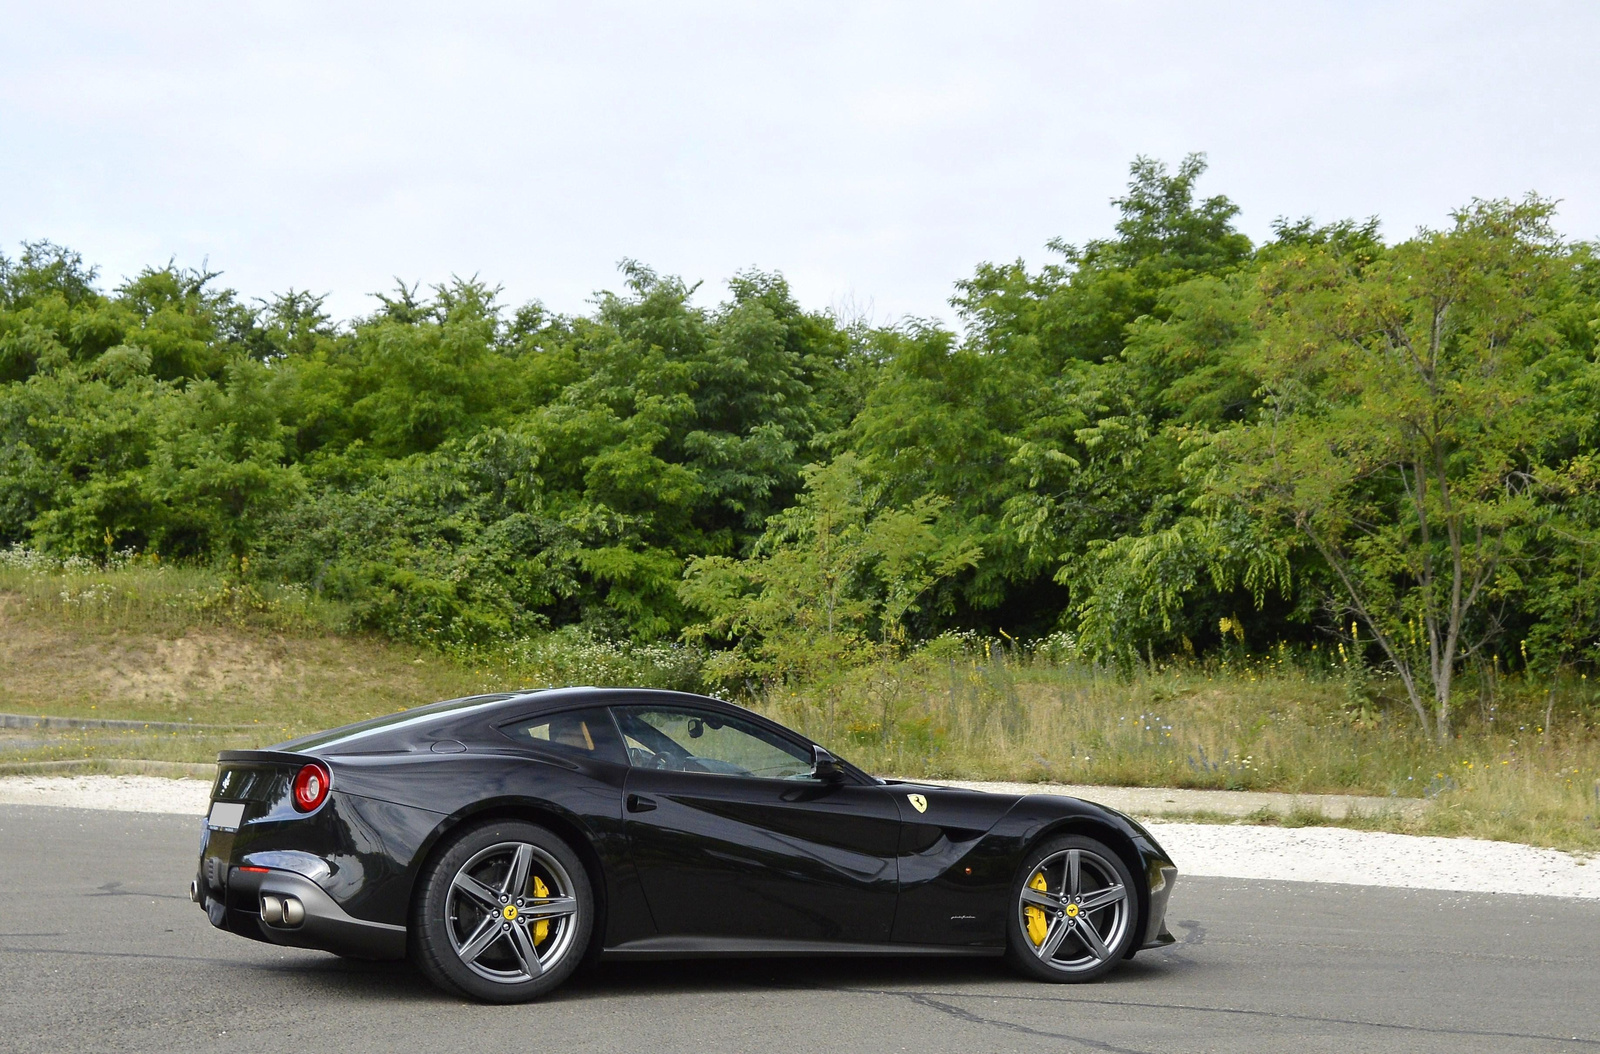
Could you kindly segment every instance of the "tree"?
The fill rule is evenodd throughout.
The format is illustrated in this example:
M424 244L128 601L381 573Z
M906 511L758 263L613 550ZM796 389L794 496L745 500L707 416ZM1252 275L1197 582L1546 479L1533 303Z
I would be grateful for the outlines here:
M1233 375L1201 376L1178 395L1184 404L1170 409L1166 390L1208 364L1206 354L1183 356L1164 348L1129 357L1129 335L1160 326L1174 314L1193 316L1184 332L1227 331L1238 311L1236 287L1226 277L1251 264L1249 239L1232 227L1238 208L1222 195L1197 200L1194 187L1206 168L1203 155L1190 155L1173 171L1159 161L1141 157L1132 164L1115 236L1076 247L1057 240L1049 244L1063 259L1030 273L1023 263L981 265L952 302L969 328L966 341L928 326L906 326L888 346L892 353L852 430L852 443L901 505L930 492L948 501L949 524L985 554L976 566L940 587L952 621L1040 634L1049 632L1083 600L1085 554L1108 539L1165 527L1182 502L1178 443L1163 431L1164 420L1188 412L1191 404L1236 412L1238 381Z
M1244 352L1262 387L1264 406L1249 425L1219 433L1216 441L1227 462L1212 481L1213 499L1242 501L1267 523L1296 532L1322 557L1337 584L1336 604L1365 625L1398 676L1423 728L1443 740L1451 735L1451 687L1459 664L1492 637L1500 621L1492 603L1513 596L1538 510L1535 472L1542 450L1564 430L1559 391L1573 364L1547 320L1551 283L1561 261L1547 202L1532 198L1519 202L1479 202L1457 213L1451 230L1428 232L1379 254L1342 252L1324 244L1291 249L1262 273L1261 338Z
M689 562L681 592L684 602L708 617L684 632L688 641L731 640L737 647L712 663L722 677L753 676L766 680L812 676L856 664L885 649L897 649L907 642L907 619L919 611L919 601L936 582L975 562L979 551L960 540L941 537L933 522L945 502L927 495L904 508L883 504L881 490L868 480L858 459L847 452L831 463L805 469L805 488L794 507L774 517L750 558L704 557Z

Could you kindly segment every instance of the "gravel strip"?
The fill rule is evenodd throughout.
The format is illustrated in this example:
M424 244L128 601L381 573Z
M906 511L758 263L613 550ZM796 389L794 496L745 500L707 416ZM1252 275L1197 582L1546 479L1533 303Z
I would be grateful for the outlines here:
M1161 822L1151 821L1147 827L1173 857L1182 875L1314 882L1478 892L1600 898L1600 866L1561 851L1477 839L1425 837L1313 827L1298 828ZM204 816L209 805L209 781L139 776L90 775L69 777L14 776L0 778L0 804L21 804Z
M102 810L154 813L173 813L200 817L208 812L211 781L128 775L39 776L25 775L0 777L0 803L56 806Z
M1240 825L1148 822L1147 827L1180 867L1180 884L1184 875L1270 880L1302 881L1473 892L1542 895L1600 899L1600 861L1586 864L1584 859L1562 851L1480 839L1428 837L1316 827L1286 828Z

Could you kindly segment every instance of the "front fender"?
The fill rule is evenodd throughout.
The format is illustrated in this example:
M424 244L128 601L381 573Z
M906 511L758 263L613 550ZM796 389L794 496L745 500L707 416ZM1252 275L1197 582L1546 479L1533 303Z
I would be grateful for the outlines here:
M1118 853L1134 877L1143 938L1128 952L1174 943L1164 924L1166 906L1178 870L1153 836L1136 820L1116 810L1085 800L1037 793L1021 798L1001 826L1016 830L1024 845L1023 856L1041 840L1061 833L1076 833L1097 838Z

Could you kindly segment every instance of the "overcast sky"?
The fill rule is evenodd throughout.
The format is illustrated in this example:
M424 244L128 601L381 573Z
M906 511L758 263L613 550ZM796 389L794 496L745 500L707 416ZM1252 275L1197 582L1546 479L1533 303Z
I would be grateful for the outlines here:
M13 256L21 239L51 239L83 251L110 285L147 264L209 265L247 296L300 287L327 294L338 316L366 312L395 276L432 283L472 273L504 286L507 302L538 298L557 311L584 311L594 290L616 287L622 257L706 283L704 300L720 299L727 276L750 266L786 273L803 303L893 319L909 314L950 320L951 285L985 259L1044 260L1050 237L1079 242L1109 233L1131 158L1209 154L1203 193L1226 193L1242 207L1242 228L1259 239L1277 216L1380 217L1390 238L1436 224L1469 199L1537 192L1563 200L1557 224L1571 237L1600 236L1600 3L1050 3L434 4L93 4L0 0L0 251Z

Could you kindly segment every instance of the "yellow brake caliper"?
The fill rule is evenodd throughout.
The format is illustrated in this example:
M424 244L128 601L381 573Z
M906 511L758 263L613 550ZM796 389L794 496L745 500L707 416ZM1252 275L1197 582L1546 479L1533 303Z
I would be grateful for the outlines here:
M550 923L548 919L541 919L534 927L533 941L536 946L544 941L548 936ZM535 875L533 892L536 898L546 898L549 894L548 889L541 879Z
M1048 932L1048 923L1044 910L1028 904L1024 909L1024 914L1027 921L1027 930L1029 938L1036 947L1042 945ZM1042 871L1036 873L1028 887L1041 892L1048 892L1048 887Z

